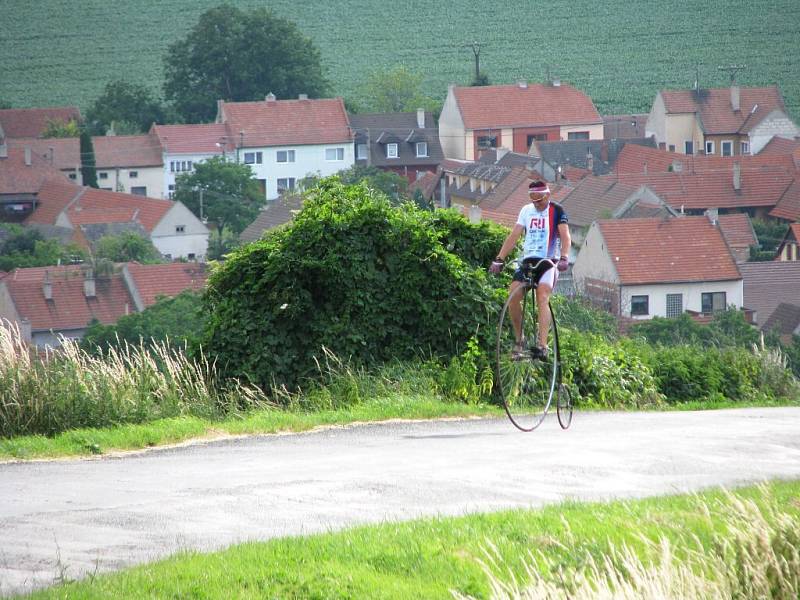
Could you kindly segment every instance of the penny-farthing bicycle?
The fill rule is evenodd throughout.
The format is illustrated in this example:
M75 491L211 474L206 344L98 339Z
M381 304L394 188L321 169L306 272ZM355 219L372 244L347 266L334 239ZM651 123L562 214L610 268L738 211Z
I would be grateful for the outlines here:
M572 404L569 388L561 381L561 360L556 315L550 305L551 320L548 330L545 357L537 350L538 338L538 314L534 291L537 286L537 275L556 265L551 259L525 259L522 264L524 281L507 300L501 312L498 328L496 351L496 367L497 381L508 417L518 429L528 432L537 428L543 421L556 395L558 422L564 430L570 426L572 418ZM521 301L521 320L519 332L514 326L509 307L515 301Z

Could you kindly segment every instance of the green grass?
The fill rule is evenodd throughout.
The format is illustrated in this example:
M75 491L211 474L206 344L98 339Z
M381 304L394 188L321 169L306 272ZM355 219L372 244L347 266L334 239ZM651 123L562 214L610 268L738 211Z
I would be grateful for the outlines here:
M746 560L758 561L765 552L763 534L776 553L790 554L800 532L800 480L739 489L735 499L717 489L694 496L676 496L607 503L566 503L537 510L516 510L454 518L435 518L352 528L339 532L237 545L216 554L183 553L162 561L33 593L32 598L449 598L452 590L479 598L489 597L489 577L478 561L487 561L487 550L499 563L490 576L508 581L510 572L521 583L528 579L527 565L549 579L548 571L559 569L568 574L610 555L624 547L647 564L658 561L664 550L653 542L666 538L677 561L686 561L698 547L705 556L711 573L741 547L743 518L758 517L744 527L755 537L753 547L744 550ZM740 502L748 500L755 502L750 510ZM760 527L762 518L772 528ZM725 549L722 541L734 543Z
M77 456L88 456L124 450L134 450L223 435L267 434L271 433L308 431L316 427L393 419L425 419L449 417L499 416L503 409L485 404L470 405L444 402L433 397L394 395L345 408L316 411L288 410L259 410L221 420L211 420L188 416L164 419L142 424L130 424L109 428L90 428L71 430L52 437L32 435L0 439L0 460L19 459L34 459Z
M623 0L554 0L550 2L485 3L480 0L458 0L444 4L419 0L342 2L272 0L267 7L292 21L319 46L335 94L357 99L356 90L374 70L402 64L422 74L425 93L443 100L449 82L469 83L474 71L474 56L467 43L481 42L481 67L493 83L511 83L521 78L542 81L550 64L563 79L590 94L601 114L648 111L658 89L688 89L695 80L695 68L698 64L702 87L727 86L729 76L716 68L721 65L746 64L737 77L743 85L780 84L790 113L800 117L800 64L796 59L800 4L794 0L743 1L715 0L699 3L670 0L658 3ZM162 57L170 43L184 36L204 10L219 4L221 0L174 0L167 5L151 0L139 0L121 4L89 0L78 3L56 0L45 3L4 0L0 2L0 96L17 107L75 104L85 110L109 81L122 78L162 89ZM265 5L254 0L231 0L234 5L246 9Z

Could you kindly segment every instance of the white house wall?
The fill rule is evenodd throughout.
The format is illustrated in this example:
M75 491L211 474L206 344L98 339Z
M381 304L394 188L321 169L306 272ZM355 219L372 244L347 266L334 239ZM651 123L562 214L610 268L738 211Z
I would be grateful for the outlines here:
M649 303L649 315L634 315L633 318L645 320L657 316L666 318L666 294L683 294L683 311L690 310L700 312L702 307L701 294L712 292L725 292L727 305L733 305L737 308L743 307L743 280L731 281L688 283L654 284L635 286L623 286L621 290L621 311L624 316L631 316L630 311L631 296L638 295L647 295Z
M755 154L761 151L766 144L775 136L788 139L794 139L800 136L800 128L783 112L779 110L773 110L755 127L749 132L750 142L750 153Z
M163 197L163 166L149 167L113 168L107 169L97 168L97 178L98 188L127 193L131 193L132 187L146 187L146 197L159 199ZM107 178L101 180L101 173L107 173ZM136 172L137 176L133 179L130 172Z
M572 270L574 280L579 289L585 279L598 279L614 284L618 284L618 276L605 245L604 239L596 222L594 222L588 230L579 251Z
M155 247L164 255L168 255L172 258L189 258L190 253L197 260L203 260L207 254L209 233L207 227L187 208L181 202L176 202L173 206L151 232L151 239ZM179 232L177 227L183 227L183 231Z
M176 162L186 162L190 161L195 165L205 161L216 156L224 156L223 152L211 154L207 153L182 154L170 153L164 153L163 156L164 163L163 168L162 197L166 199L170 198L170 187L175 185L177 176L186 173L192 173L194 169L190 171L171 171L171 163Z
M666 138L666 108L661 94L657 93L646 122L645 131L646 137L655 136L656 142L661 143L665 142Z
M266 199L270 200L279 198L277 180L284 178L294 178L297 183L306 176L311 175L330 176L342 170L351 168L355 161L355 151L353 142L342 142L337 144L284 146L276 147L240 148L239 162L244 163L246 153L262 152L262 164L249 164L255 177L266 181ZM277 163L277 154L278 150L295 150L295 162ZM326 159L326 149L343 148L343 160L337 160L331 161Z
M467 135L455 95L451 86L448 92L439 120L439 140L445 157L451 159L455 159L466 160L466 147L472 148L472 144L467 142Z

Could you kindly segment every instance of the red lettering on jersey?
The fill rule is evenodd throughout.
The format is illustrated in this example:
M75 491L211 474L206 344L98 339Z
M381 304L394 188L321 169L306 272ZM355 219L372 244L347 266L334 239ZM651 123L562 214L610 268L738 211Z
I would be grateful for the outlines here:
M537 218L538 217L533 217L530 222L529 229L545 229L545 218L541 217Z

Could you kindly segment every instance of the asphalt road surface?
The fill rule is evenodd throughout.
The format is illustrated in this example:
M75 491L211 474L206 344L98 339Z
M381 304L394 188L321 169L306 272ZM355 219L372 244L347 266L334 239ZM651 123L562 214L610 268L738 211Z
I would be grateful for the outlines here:
M571 430L561 431L553 415L534 433L519 433L504 419L395 422L328 429L310 433L237 438L114 457L0 464L0 596L53 584L60 577L75 578L158 559L184 549L212 551L238 542L334 530L357 524L407 519L425 515L453 515L518 507L534 507L567 499L603 500L684 492L719 485L731 487L773 478L800 479L800 408L773 408L697 412L576 414Z

